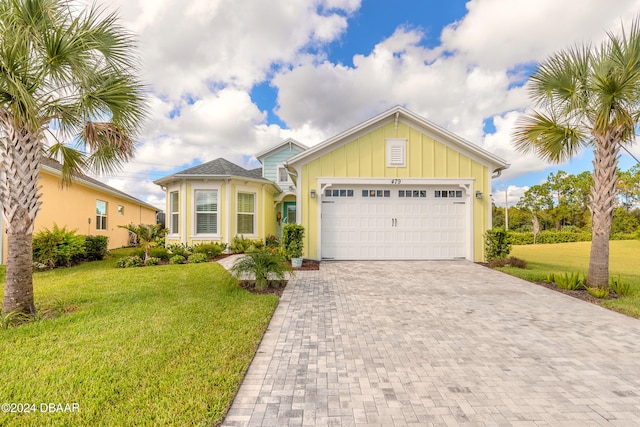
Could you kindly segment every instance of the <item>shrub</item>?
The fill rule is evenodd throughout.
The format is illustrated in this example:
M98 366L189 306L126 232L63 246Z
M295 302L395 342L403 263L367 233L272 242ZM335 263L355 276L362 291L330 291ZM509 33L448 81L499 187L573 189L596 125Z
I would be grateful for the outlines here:
M175 255L169 259L169 263L172 264L182 264L184 263L186 259L184 256L180 255Z
M149 249L149 256L151 257L158 258L161 260L168 260L169 258L169 253L167 249L163 247L158 247L154 248Z
M144 262L146 266L155 266L160 264L161 260L160 258L151 256L152 257L147 258L145 262Z
M508 266L517 268L526 269L527 265L526 261L512 256L508 258L501 258L492 260L489 264L490 268L504 267Z
M235 236L232 240L230 247L232 253L246 253L262 249L264 245L261 239L256 239L254 240L245 238L242 236Z
M635 294L637 290L636 286L628 282L623 282L618 275L617 279L611 278L610 281L610 287L612 291L616 294L620 296L629 296Z
M249 274L255 277L255 285L257 290L263 291L271 284L275 285L284 280L286 272L291 272L292 268L288 265L282 257L267 250L260 250L248 253L234 264L230 270L236 278L241 279Z
M590 232L580 231L564 231L544 230L536 237L536 243L543 244L563 243L570 242L591 241L592 236ZM526 245L534 243L534 237L532 232L515 232L509 231L508 236L509 240L512 245ZM577 229L574 227L569 229L572 230Z
M186 258L193 253L193 247L191 246L179 243L175 243L177 244L172 244L168 245L166 249L167 249L170 255L180 255Z
M271 248L271 249L280 247L280 242L277 236L270 234L265 237L265 244L266 248Z
M191 263L199 263L206 262L207 260L207 255L204 253L194 253L188 257L188 262Z
M566 273L563 275L554 274L554 280L556 284L559 289L570 290L577 290L584 286L584 279L581 278L579 273Z
M59 228L55 223L52 230L46 229L37 233L33 239L33 261L47 266L52 268L72 265L85 257L85 237L75 235L75 230L69 231L65 227Z
M588 287L587 285L586 289L588 293L594 297L599 299L603 299L608 298L609 293L609 289L606 287Z
M92 236L88 235L84 236L85 242L85 258L90 261L94 261L101 260L105 258L108 252L108 236Z
M495 259L506 258L509 254L511 249L511 245L507 236L507 232L501 228L497 228L489 230L485 233L485 259L489 262Z
M305 233L304 227L297 224L285 224L283 228L283 233L282 244L285 250L286 255L286 259L299 258L303 255L304 244L303 240Z
M224 246L216 243L205 244L199 245L194 248L194 253L199 254L203 254L210 258L214 258L220 255L224 250Z
M143 266L144 263L141 257L134 255L130 256L124 257L118 260L115 267L122 268L139 267Z

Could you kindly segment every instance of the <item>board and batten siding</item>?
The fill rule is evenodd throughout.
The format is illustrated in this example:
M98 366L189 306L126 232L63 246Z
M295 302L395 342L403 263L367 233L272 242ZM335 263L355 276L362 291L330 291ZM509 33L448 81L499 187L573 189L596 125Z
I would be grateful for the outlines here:
M277 183L277 167L283 164L290 158L302 152L300 149L292 145L290 146L285 146L270 155L263 160L263 173L265 178Z
M395 127L394 123L390 122L366 134L361 135L341 146L303 165L300 192L302 200L298 200L301 223L307 231L305 239L305 256L318 259L318 241L319 235L318 198L309 198L311 188L319 192L317 177L390 178L464 178L473 180L473 192L480 190L483 194L483 199L476 199L472 193L469 198L473 206L473 238L474 261L482 261L484 257L483 233L489 228L490 179L488 167L479 162L401 122ZM386 138L401 138L407 140L406 151L406 167L386 167Z

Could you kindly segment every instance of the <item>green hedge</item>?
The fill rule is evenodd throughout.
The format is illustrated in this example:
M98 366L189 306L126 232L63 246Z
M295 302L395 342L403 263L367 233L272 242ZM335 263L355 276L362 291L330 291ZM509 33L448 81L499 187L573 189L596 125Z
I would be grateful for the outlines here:
M577 232L559 231L545 230L538 234L536 241L537 244L548 244L574 242L591 241L592 236L590 232ZM508 233L509 241L512 245L528 245L534 243L533 232L510 232ZM612 234L610 238L612 240L629 240L640 239L640 232L636 232L635 234L624 234L620 233Z

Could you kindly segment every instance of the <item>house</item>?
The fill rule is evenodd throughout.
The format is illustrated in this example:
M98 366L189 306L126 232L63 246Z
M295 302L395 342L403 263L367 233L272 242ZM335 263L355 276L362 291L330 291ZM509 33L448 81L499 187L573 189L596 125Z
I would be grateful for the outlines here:
M60 227L66 226L68 230L77 230L76 234L89 235L102 235L108 237L108 245L110 249L129 245L129 232L118 226L130 224L155 224L158 209L127 194L92 178L84 176L76 178L70 186L61 187L61 165L55 161L43 160L40 174L41 198L42 205L35 221L34 234L46 228L51 229L55 223ZM7 238L3 219L0 214L0 228L3 237L0 241L0 260L5 264L6 258Z
M491 225L490 180L509 166L504 160L440 127L398 105L311 148L290 139L256 155L263 168L247 170L223 159L218 159L155 181L166 189L168 220L170 227L168 242L220 241L227 242L236 235L259 239L278 232L284 221L293 221L305 227L305 256L314 259L356 260L437 259L464 259L481 262L484 257L483 234Z

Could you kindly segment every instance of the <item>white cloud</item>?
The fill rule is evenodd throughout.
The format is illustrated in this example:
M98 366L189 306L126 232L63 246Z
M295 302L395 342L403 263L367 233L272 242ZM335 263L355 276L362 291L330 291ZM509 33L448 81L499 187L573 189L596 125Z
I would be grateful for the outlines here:
M500 185L494 188L491 196L494 204L499 207L504 207L507 202L509 207L517 205L519 201L524 195L524 193L531 187L527 186L523 186L509 185L506 188L504 185Z
M462 20L447 27L442 34L442 43L445 48L468 57L470 62L493 68L509 68L518 63L541 60L558 49L585 42L597 42L603 39L607 30L619 27L622 16L627 20L636 14L640 3L636 0L617 0L614 8L611 2L599 0L523 0L519 1L507 0L470 0L467 4L468 13Z

